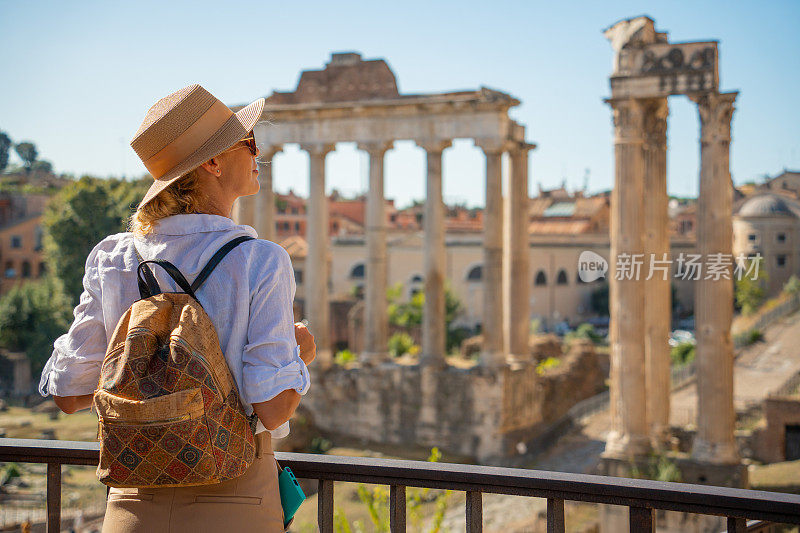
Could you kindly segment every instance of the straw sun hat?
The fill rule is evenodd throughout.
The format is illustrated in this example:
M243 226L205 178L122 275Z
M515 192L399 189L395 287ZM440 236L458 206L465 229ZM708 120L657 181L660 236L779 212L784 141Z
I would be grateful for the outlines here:
M180 177L231 147L250 133L261 115L265 101L263 97L234 113L234 112L200 85L195 84L184 88L160 100L150 108L132 141L131 145L155 181L144 196L140 206L148 202Z

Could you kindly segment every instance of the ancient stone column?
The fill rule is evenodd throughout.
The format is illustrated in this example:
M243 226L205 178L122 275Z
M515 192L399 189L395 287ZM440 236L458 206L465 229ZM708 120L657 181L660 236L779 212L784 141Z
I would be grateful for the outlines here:
M332 144L314 143L312 144L302 144L301 148L309 153L309 194L307 214L306 238L308 246L304 275L305 289L304 311L309 323L309 328L315 339L317 358L321 370L329 368L333 363L330 336L330 317L328 283L328 251L329 247L328 216L328 204L325 192L325 155L336 147Z
M275 201L273 187L272 160L275 154L281 151L281 147L277 146L266 147L260 151L258 162L258 166L259 172L258 177L260 188L255 200L255 207L254 226L260 238L267 240L274 241L276 233L275 222Z
M424 212L424 290L425 298L423 310L423 337L420 364L430 366L445 366L446 335L444 286L446 257L445 250L445 235L444 206L442 194L442 151L451 145L451 141L437 140L421 140L416 143L427 152L427 160L426 198Z
M505 363L503 328L503 216L502 175L502 154L508 147L506 142L499 140L476 140L475 144L483 150L486 160L485 204L483 224L484 241L482 274L483 278L483 305L482 326L483 346L481 356L481 364L488 366L499 366Z
M730 464L739 462L739 456L734 438L735 416L733 401L733 346L730 332L733 308L732 228L732 211L733 189L729 167L729 150L731 138L731 121L737 92L720 94L710 93L694 98L698 105L701 127L701 159L700 182L697 215L697 250L704 264L709 264L713 254L724 254L732 265L725 268L726 278L715 279L706 272L696 282L695 300L697 385L698 395L697 434L693 443L692 457L698 461Z
M530 361L529 335L530 325L530 290L532 282L530 274L529 236L528 229L530 221L529 216L530 205L528 187L528 153L536 145L520 143L510 151L511 165L509 184L509 287L507 308L509 333L509 344L508 349L510 362Z
M384 155L392 146L393 142L359 143L359 148L368 152L370 161L369 170L369 185L366 208L366 245L367 249L364 321L364 348L360 356L361 363L370 364L380 363L388 358L388 324L386 291L388 272L386 238L387 228L384 193Z
M644 228L643 195L644 170L643 159L643 104L638 99L608 99L613 109L615 130L615 181L612 193L610 231L611 235L610 280L610 313L611 361L610 382L612 429L608 436L604 455L608 457L629 457L646 453L650 448L646 420L645 357L644 340L644 276L625 266L634 264L634 257L642 258Z
M666 98L655 98L644 101L644 211L644 244L646 273L644 282L645 358L645 379L647 394L647 422L652 445L660 449L666 445L668 437L671 382L669 336L671 328L671 271L669 267L670 250L666 169L667 129L668 103ZM651 263L654 267L651 277L649 270ZM657 268L664 267L665 272Z

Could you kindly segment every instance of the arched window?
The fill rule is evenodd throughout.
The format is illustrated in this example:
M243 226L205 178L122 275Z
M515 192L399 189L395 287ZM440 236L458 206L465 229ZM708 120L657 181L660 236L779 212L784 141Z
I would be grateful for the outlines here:
M546 286L547 284L547 278L545 273L543 270L539 270L536 275L534 284L537 286Z
M30 278L31 276L31 266L30 262L26 260L27 261L23 261L21 270L21 274L23 278Z
M423 277L419 274L415 274L411 279L411 283L422 283L423 281Z
M41 277L45 275L47 270L46 264L44 262L40 262L39 265L38 272L39 270L38 276Z
M365 274L365 267L363 263L359 263L352 267L350 274L350 279L363 279Z
M467 281L472 282L477 282L481 281L483 277L482 274L482 265L477 265L472 267L469 271L467 275Z
M566 285L568 284L568 280L566 272L564 269L560 269L558 273L557 278L557 284L560 285Z

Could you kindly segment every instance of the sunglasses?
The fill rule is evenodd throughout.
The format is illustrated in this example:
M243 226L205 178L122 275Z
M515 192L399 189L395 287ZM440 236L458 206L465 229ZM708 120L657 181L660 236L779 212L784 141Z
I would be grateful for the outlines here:
M245 138L240 140L239 143L244 143L246 146L242 146L237 143L237 144L225 151L230 151L245 147L249 149L251 155L255 157L257 154L257 147L255 139L252 133Z

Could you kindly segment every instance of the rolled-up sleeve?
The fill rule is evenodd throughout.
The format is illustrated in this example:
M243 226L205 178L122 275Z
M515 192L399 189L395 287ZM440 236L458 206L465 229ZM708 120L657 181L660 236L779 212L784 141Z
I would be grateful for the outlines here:
M250 303L250 315L247 333L247 340L242 357L243 369L243 393L247 402L251 404L270 400L286 389L294 389L301 394L305 394L310 386L310 379L307 367L300 357L294 331L293 304L295 285L293 269L288 253L282 247L274 246L274 260L268 262L269 267L260 275Z
M77 306L74 310L74 320L67 333L59 337L54 343L54 351L45 366L40 379L39 392L44 396L50 394L58 396L75 396L93 393L98 385L101 367L107 347L107 341L103 313L99 275L96 263L97 257L95 248L87 259L83 281L84 288Z

